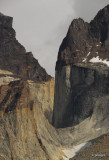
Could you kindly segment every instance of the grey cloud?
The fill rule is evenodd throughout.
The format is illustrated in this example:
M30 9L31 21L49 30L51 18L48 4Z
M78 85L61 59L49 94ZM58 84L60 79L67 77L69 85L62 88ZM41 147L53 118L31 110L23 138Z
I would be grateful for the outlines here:
M109 0L73 0L73 6L72 4L72 0L70 0L70 4L72 5L72 9L76 10L75 11L76 16L77 18L80 17L84 19L84 20L89 22L91 20L94 18L98 11L108 4L109 4Z
M100 9L104 7L108 2L108 0L18 0L0 0L0 10L3 14L8 15L14 17L14 23L13 25L16 31L19 42L25 46L27 51L32 51L34 55L38 60L41 65L46 69L48 73L54 76L55 70L54 70L58 52L59 47L63 39L66 35L69 26L71 22L74 18L81 17L85 19L86 21L90 21L95 15L98 11Z

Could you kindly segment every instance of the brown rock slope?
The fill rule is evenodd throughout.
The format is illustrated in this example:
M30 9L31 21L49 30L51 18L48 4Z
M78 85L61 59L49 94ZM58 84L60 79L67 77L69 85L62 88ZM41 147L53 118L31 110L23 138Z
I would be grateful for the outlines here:
M62 155L61 154L61 145L59 144L59 140L56 132L54 128L50 125L48 121L45 117L43 111L41 107L40 101L36 103L35 101L31 100L31 94L28 82L19 80L17 81L12 82L8 85L5 85L0 87L0 160L53 160L59 160Z
M36 83L32 81L29 80L28 83L29 81L29 86L31 94L30 95L31 100L35 100L36 105L37 103L39 104L40 102L40 107L41 107L46 117L49 121L51 124L52 122L52 114L53 110L54 96L54 78L51 78L49 81L45 82Z
M78 154L78 155L73 158L69 159L72 160L109 160L109 134L102 136L99 138L98 137L96 141L95 139L93 143L92 141L92 145L89 147L88 147L83 151L79 153Z

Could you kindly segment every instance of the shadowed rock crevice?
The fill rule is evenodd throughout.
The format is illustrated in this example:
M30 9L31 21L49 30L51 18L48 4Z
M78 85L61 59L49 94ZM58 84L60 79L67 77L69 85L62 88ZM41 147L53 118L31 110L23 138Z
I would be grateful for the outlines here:
M22 97L23 92L26 90L26 95L23 96L29 95L28 83L26 81L18 80L19 81L12 82L7 86L1 86L1 90L0 103L0 110L4 110L5 112L6 113L7 113L16 109L16 107L18 104L19 99L23 98ZM19 105L19 108L20 110L20 106L21 102ZM4 90L4 93L1 92Z

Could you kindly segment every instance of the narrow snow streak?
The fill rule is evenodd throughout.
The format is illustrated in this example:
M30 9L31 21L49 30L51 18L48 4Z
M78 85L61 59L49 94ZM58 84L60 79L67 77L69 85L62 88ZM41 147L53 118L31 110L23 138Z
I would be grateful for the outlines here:
M91 52L89 52L86 57L87 58L83 58L85 59L81 62L86 62L87 60L88 55L89 56Z
M105 60L100 59L98 55L97 57L93 57L92 60L91 58L89 62L96 63L103 63L107 65L109 68L109 61L105 59Z
M91 52L89 52L86 57L88 57L89 56Z
M88 147L93 143L90 142L85 142L87 143L83 143L79 145L75 146L71 149L64 149L63 151L65 155L63 157L64 160L69 160L69 159L74 157L75 155L83 150Z
M87 58L86 58L81 62L86 62Z

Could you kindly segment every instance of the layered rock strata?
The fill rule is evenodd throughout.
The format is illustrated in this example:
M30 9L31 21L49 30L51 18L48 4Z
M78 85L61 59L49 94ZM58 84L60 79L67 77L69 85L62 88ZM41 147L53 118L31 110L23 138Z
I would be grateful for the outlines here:
M43 111L46 117L49 121L51 124L52 122L52 115L53 111L54 95L54 78L51 78L49 81L45 82L36 83L33 81L28 80L30 81L28 81L30 90L30 99L35 101L36 104L39 104L40 108L42 108Z
M31 99L31 94L28 82L27 81L17 80L19 81L10 82L10 84L8 85L4 85L0 87L0 159L3 160L35 160L57 160L61 159L62 155L61 150L61 145L59 144L59 140L57 134L55 130L49 123L47 119L45 118L43 110L41 107L40 101L36 103L36 101Z

